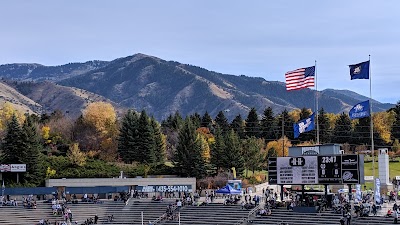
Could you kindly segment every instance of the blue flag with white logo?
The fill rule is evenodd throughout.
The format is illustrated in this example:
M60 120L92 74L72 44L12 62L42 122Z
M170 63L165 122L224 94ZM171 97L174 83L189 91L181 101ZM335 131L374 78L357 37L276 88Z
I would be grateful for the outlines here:
M356 79L369 79L369 71L370 61L365 61L367 62L364 62L352 65L349 65L350 71L351 80Z
M356 119L360 118L369 117L370 115L370 107L369 100L366 101L362 102L361 102L353 106L351 110L349 111L349 115L350 119Z
M381 204L384 202L381 202L380 187L380 179L378 178L376 178L375 185L375 191L374 196L375 194L375 200L377 204Z
M293 125L294 131L294 138L298 138L301 133L304 133L309 131L314 130L315 125L314 124L315 116L314 112L309 118L304 119Z

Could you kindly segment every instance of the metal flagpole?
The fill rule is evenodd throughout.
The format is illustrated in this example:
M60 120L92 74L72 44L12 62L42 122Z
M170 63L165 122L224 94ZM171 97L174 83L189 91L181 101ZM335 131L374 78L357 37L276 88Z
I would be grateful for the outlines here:
M143 211L141 213L141 224L144 225L144 222Z
M371 57L369 54L369 71L370 89L370 128L371 146L371 152L373 160L372 162L373 168L374 187L373 188L374 192L373 196L374 202L374 204L376 200L375 199L376 184L375 173L375 161L374 144L373 127L372 108L372 86L371 67Z
M283 141L282 146L282 157L285 157L284 151L285 147L284 132L284 116L282 112L282 143Z
M317 136L317 143L315 144L319 145L320 141L319 140L319 122L318 117L319 113L318 100L318 88L317 71L317 62L315 59L315 93L316 109L316 122L317 130L316 128Z

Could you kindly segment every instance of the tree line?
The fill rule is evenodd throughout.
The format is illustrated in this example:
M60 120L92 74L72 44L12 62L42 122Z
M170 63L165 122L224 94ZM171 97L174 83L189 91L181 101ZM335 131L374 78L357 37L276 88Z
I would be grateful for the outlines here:
M268 157L288 155L288 147L294 145L312 145L316 143L316 130L301 134L298 139L294 139L293 123L309 117L312 113L310 109L285 110L276 114L271 107L265 108L262 114L258 116L256 108L252 108L244 119L239 113L232 121L228 121L224 111L220 111L213 119L207 111L202 115L195 113L184 118L177 112L159 123L143 109L140 113L130 109L119 118L111 103L96 102L88 105L80 117L75 119L59 111L44 115L23 114L14 109L8 102L0 110L1 163L8 164L16 163L27 164L27 173L21 174L21 182L25 185L42 185L45 178L76 177L104 177L117 176L120 170L128 171L129 176L139 175L146 176L152 173L177 174L184 176L206 177L235 169L239 175L249 171L265 169ZM351 121L347 113L336 114L326 113L324 109L320 109L318 116L320 143L340 143L346 151L355 152L370 149L370 117ZM393 155L400 153L400 101L395 107L387 111L373 114L374 128L374 139L376 147L388 147ZM15 181L15 174L5 172L3 178L11 182Z

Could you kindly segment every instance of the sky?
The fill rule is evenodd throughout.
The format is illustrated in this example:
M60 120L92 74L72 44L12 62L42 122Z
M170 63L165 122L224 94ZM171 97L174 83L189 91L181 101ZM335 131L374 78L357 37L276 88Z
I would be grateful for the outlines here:
M373 1L369 0L340 0L330 1L312 0L248 1L226 0L167 0L125 0L113 1L95 0L33 1L14 0L0 2L0 64L13 63L39 63L45 65L60 65L72 62L83 62L91 60L110 60L138 53L142 53L165 59L198 66L221 73L259 77L274 81L285 81L284 72L317 64L317 90L329 88L350 90L366 96L370 95L369 80L350 80L348 65L366 61L371 57L372 97L382 102L395 103L400 100L400 12L400 0Z

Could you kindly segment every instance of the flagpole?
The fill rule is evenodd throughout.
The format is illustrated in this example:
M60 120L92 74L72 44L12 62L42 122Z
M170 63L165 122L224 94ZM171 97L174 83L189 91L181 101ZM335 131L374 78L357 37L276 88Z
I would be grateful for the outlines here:
M318 110L319 112L318 101L318 87L317 70L317 62L315 59L315 93L316 109L316 120L317 130L316 128L317 136L317 141L316 139L317 143L315 144L319 145L320 142L319 137L320 139L319 134L319 122L318 117L319 113Z
M370 128L371 146L371 152L373 160L372 162L373 168L374 188L373 186L374 193L373 195L374 203L376 202L375 195L376 188L375 169L375 161L374 144L373 127L372 102L372 86L371 67L371 57L369 54L369 71L370 89Z

